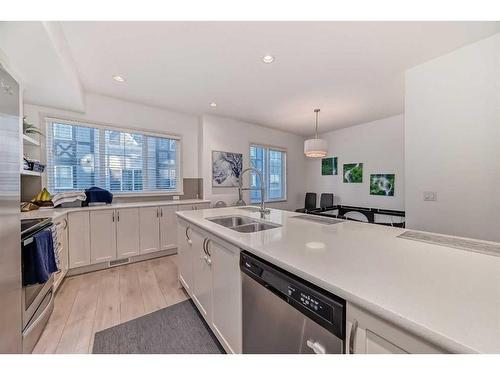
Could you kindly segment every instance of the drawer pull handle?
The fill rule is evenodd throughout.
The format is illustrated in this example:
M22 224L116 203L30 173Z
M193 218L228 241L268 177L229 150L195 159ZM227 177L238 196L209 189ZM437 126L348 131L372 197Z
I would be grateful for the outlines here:
M210 258L211 254L209 250L209 245L211 241L211 240L207 238L204 246L205 247L205 251L208 256L209 256Z

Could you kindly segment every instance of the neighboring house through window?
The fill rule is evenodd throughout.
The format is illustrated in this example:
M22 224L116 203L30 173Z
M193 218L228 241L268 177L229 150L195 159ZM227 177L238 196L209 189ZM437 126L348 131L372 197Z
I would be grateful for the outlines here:
M253 144L250 147L250 165L258 170L262 173L267 193L266 202L286 200L286 150L276 147ZM251 203L256 203L261 201L260 190L251 190L250 197ZM250 179L251 188L260 188L259 180L256 174L252 172Z
M47 120L47 165L48 187L52 193L75 190L83 190L92 186L102 187L114 193L146 193L165 192L180 193L182 188L180 169L180 138L90 125L60 120Z

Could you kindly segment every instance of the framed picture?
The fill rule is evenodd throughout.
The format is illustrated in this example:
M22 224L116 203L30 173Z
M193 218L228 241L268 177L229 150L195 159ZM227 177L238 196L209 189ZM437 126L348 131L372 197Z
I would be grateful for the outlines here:
M344 164L343 167L343 182L346 183L362 183L363 181L363 163L352 163L348 164Z
M212 151L212 187L238 187L240 175L242 171L242 163L243 155L238 153L225 152L221 151Z
M322 160L321 167L321 171L322 175L336 175L338 174L337 161L337 157L331 157L327 158L323 158Z
M370 195L394 196L395 184L395 174L370 174Z

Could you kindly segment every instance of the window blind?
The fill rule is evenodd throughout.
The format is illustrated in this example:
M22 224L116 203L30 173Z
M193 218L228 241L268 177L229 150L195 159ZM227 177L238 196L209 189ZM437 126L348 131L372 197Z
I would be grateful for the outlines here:
M250 145L250 162L251 166L261 171L266 187L267 194L266 201L286 200L286 150L260 145ZM251 190L250 195L251 203L261 202L260 190ZM252 172L250 184L252 188L260 188L258 176Z
M176 137L170 137L121 129L104 127L74 122L52 119L47 119L47 169L48 189L52 193L75 190L82 190L94 186L106 189L116 194L134 194L164 192L180 193L182 189L180 170L180 139Z

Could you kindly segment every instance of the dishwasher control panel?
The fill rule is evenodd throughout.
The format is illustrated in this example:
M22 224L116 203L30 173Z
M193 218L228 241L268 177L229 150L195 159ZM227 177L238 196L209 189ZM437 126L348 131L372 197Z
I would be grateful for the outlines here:
M317 297L300 289L300 288L294 285L288 285L288 296L292 299L299 303L304 307L314 313L318 315L322 318L333 324L333 308L328 304L322 301Z

